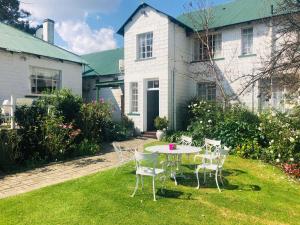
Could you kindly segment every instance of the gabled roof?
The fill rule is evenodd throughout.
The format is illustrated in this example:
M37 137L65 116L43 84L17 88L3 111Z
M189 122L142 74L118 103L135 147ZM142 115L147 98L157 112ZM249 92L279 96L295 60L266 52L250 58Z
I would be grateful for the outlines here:
M124 59L124 50L123 48L120 48L116 49L110 50L84 55L82 55L82 58L88 63L88 67L84 70L83 77L93 76L98 75L102 76L118 74L120 73L119 68L119 60Z
M126 21L122 26L117 32L118 34L123 35L124 35L124 31L125 27L141 9L148 7L168 17L170 21L171 21L176 24L188 30L192 31L192 29L184 23L183 23L175 18L163 12L158 10L151 6L146 3L142 3L132 14Z
M73 62L83 64L85 63L80 56L77 55L47 42L33 36L15 28L0 22L0 49L3 49L7 51L21 53L26 53L35 55L47 57L60 60L64 60Z
M262 19L267 18L272 16L272 12L271 8L272 4L275 12L276 8L281 0L236 0L228 3L224 4L217 5L211 8L211 13L213 17L209 26L211 29L223 27L231 25L243 23ZM184 14L176 18L188 26L194 29L199 31L203 30L201 23L195 23L195 19L200 18L204 11L196 11L189 13Z

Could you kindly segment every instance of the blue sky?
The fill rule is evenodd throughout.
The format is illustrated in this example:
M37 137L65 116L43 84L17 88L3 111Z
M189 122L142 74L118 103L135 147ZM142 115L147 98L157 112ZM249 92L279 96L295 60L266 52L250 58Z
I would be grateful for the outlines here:
M56 0L22 0L21 7L32 14L31 21L33 25L40 24L45 18L49 18L55 20L56 24L55 28L56 32L55 37L55 43L60 46L79 54L84 54L92 52L105 50L123 46L123 38L115 33L123 24L137 7L141 4L142 0ZM184 5L191 0L146 0L145 2L162 11L170 15L175 17L185 12ZM218 4L230 1L228 0L215 0L211 1L207 0L210 4ZM62 7L57 7L59 5Z

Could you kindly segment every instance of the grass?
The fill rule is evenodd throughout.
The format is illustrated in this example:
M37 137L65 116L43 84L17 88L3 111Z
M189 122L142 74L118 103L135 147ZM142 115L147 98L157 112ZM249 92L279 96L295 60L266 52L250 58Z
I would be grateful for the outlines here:
M225 163L225 177L226 183L222 194L217 191L213 178L206 186L202 185L201 189L195 190L196 182L193 170L186 166L184 172L193 179L185 180L179 180L179 185L175 186L173 180L167 180L165 194L158 193L159 197L157 202L152 202L151 180L145 179L145 187L143 193L140 189L134 198L129 197L135 186L134 164L131 163L120 168L114 176L114 169L64 183L48 187L29 193L18 196L0 200L0 225L34 225L38 224L47 225L61 225L70 224L74 225L111 224L198 224L223 224L260 224L264 225L287 224L300 224L300 184L290 180L278 169L258 161L242 159L231 155ZM159 181L156 187L160 187Z

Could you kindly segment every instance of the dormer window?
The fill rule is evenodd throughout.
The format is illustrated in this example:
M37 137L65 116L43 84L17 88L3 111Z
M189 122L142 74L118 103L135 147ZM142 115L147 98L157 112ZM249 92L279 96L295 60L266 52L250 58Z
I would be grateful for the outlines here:
M137 58L139 59L143 59L152 58L153 56L153 32L149 32L147 33L139 34L137 37L137 43L138 47L137 52Z

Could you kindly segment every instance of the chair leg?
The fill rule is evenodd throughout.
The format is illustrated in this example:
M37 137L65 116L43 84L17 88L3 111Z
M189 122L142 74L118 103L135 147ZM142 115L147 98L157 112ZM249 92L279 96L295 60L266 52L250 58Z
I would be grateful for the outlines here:
M132 193L131 197L134 197L138 188L139 180L139 176L137 173L136 178L136 184L133 194Z
M201 188L200 187L199 176L199 169L197 168L195 172L196 172L197 183L198 185L197 184L197 189Z
M221 168L219 175L222 186L224 186L223 178L222 174L222 170Z
M154 201L156 201L155 188L155 177L153 176L152 184L153 186L153 195Z
M204 167L204 184L206 184L206 169Z
M143 176L141 174L141 183L142 191L144 189L144 185Z
M219 191L220 192L221 192L220 187L219 189L218 178L218 170L216 170L215 177L217 187Z

